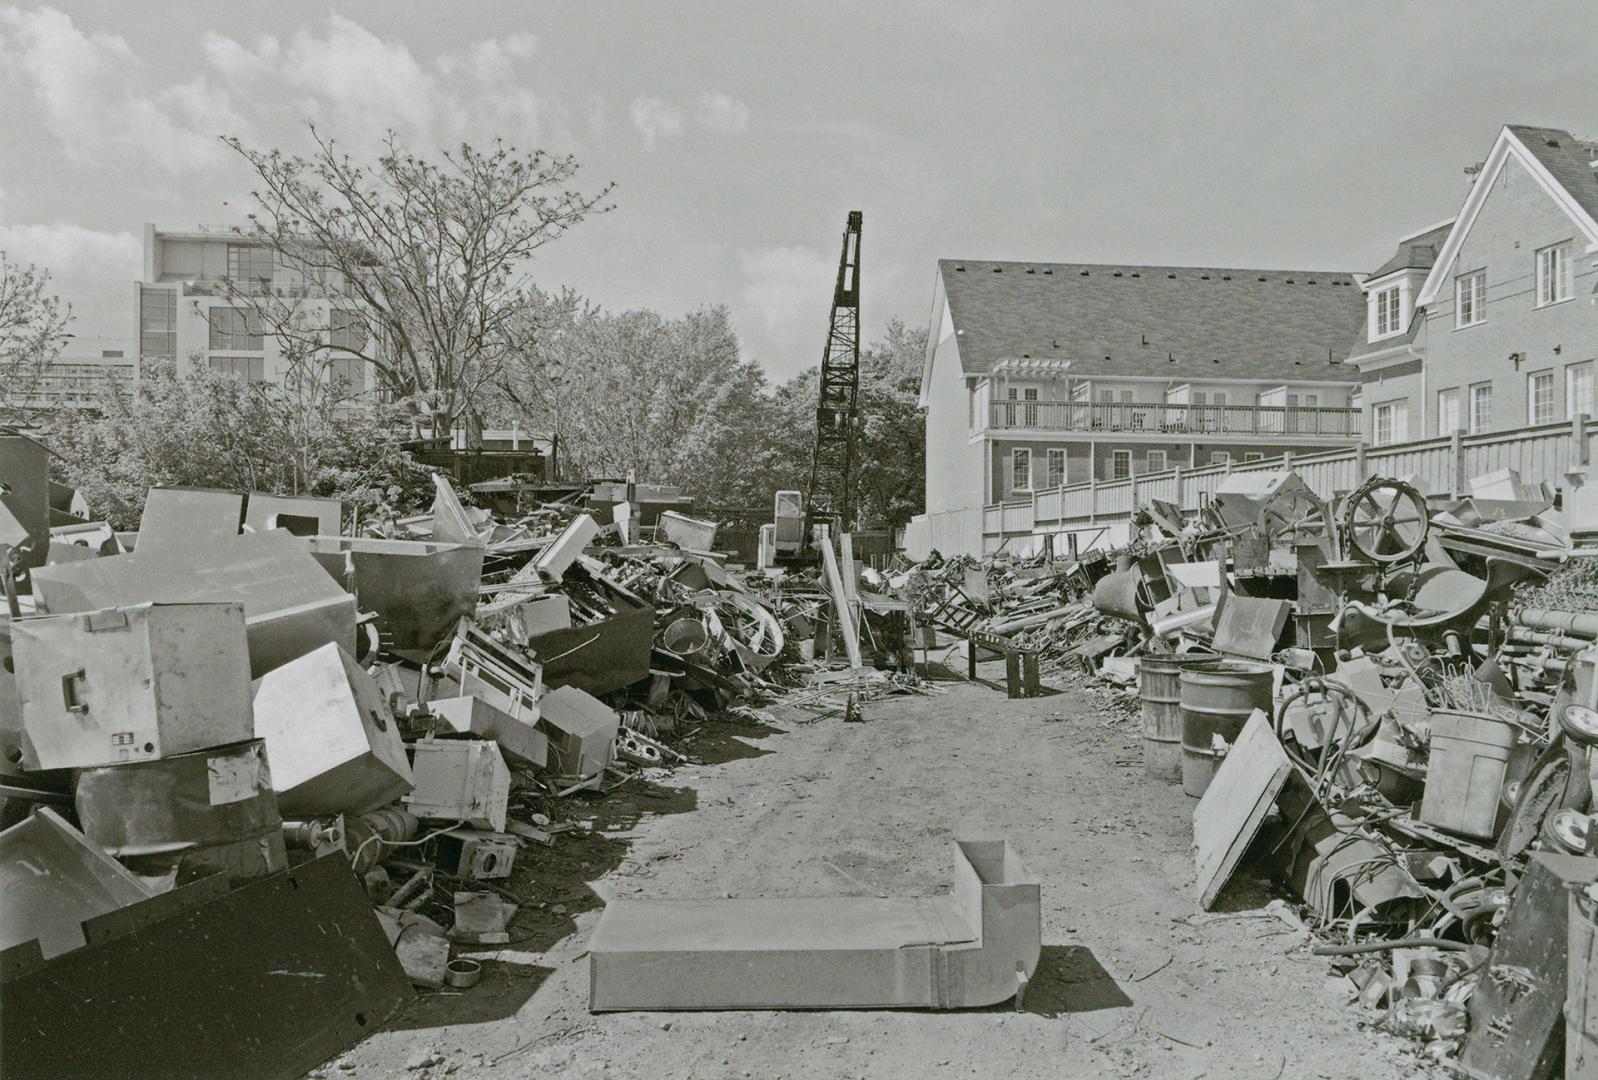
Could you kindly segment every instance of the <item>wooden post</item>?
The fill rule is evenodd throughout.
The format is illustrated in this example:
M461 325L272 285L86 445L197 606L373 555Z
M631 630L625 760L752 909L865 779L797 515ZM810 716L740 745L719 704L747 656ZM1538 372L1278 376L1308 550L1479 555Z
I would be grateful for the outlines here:
M1187 507L1184 488L1184 468L1180 465L1175 465L1173 469L1175 481L1176 497L1176 504L1179 509Z
M1291 471L1294 466L1294 455L1292 451L1284 451L1282 455L1284 470Z
M1367 470L1366 451L1365 442L1361 441L1354 446L1355 456L1355 466L1356 474L1354 488L1360 486L1368 476Z
M1463 431L1456 427L1450 434L1450 450L1452 462L1452 497L1457 498L1463 497L1466 490L1465 458L1463 451Z
M1578 413L1572 419L1572 436L1575 441L1575 455L1577 464L1585 466L1591 463L1591 456L1592 448L1586 432L1587 427L1590 417L1585 413Z

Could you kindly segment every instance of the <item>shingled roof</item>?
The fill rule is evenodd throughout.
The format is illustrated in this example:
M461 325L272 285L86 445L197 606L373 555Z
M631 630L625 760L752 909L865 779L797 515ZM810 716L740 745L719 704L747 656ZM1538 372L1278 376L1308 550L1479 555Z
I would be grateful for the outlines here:
M1394 255L1369 276L1374 279L1404 269L1428 270L1434 265L1441 248L1453 225L1452 220L1424 232L1407 238L1400 242Z
M1575 138L1568 131L1522 125L1508 125L1509 129L1590 217L1598 220L1598 169L1593 169L1592 162L1598 159L1598 141Z
M1072 376L1147 376L1292 381L1349 381L1349 371L1341 363L1364 326L1365 297L1347 272L1009 262L944 259L938 266L966 375L986 373L1003 360L1026 358L1070 359Z

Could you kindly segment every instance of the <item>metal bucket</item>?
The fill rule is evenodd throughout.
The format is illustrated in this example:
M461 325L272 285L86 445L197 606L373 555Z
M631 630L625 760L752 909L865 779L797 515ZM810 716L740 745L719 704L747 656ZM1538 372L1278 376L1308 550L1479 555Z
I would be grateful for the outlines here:
M157 760L88 768L78 772L75 794L76 808L85 836L140 874L158 875L176 868L178 885L219 872L240 879L261 877L287 869L282 824L271 782L263 740L257 739Z
M1182 775L1181 743L1183 726L1180 705L1180 675L1183 669L1195 664L1213 662L1216 658L1211 654L1196 654L1140 657L1139 668L1144 770L1146 775L1172 783L1180 783Z
M1273 701L1273 671L1269 666L1235 661L1213 661L1207 664L1190 666L1180 672L1180 706L1182 718L1182 781L1184 793L1194 797L1203 796L1225 753L1214 748L1214 736L1219 736L1229 744L1235 742L1249 716L1256 708L1270 713Z
M1568 914L1568 973L1567 994L1564 1010L1566 1021L1565 1052L1567 1077L1598 1077L1598 902L1586 896L1581 889L1573 889L1570 894Z

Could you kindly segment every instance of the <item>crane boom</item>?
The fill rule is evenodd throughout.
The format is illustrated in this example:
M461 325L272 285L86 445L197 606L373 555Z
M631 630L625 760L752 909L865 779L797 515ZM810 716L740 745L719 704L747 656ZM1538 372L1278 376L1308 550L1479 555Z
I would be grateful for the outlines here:
M859 296L860 247L862 223L862 211L852 211L848 214L820 374L820 387L811 474L806 499L806 537L815 524L825 524L844 532L854 527L854 461L860 357Z

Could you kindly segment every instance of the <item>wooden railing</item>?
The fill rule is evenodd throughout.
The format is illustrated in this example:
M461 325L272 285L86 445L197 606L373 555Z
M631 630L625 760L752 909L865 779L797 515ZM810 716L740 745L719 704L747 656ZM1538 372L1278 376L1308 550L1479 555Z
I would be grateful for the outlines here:
M989 424L991 429L1166 434L1291 436L1353 438L1361 434L1361 413L1360 409L1305 406L1209 405L1008 400L990 403Z

